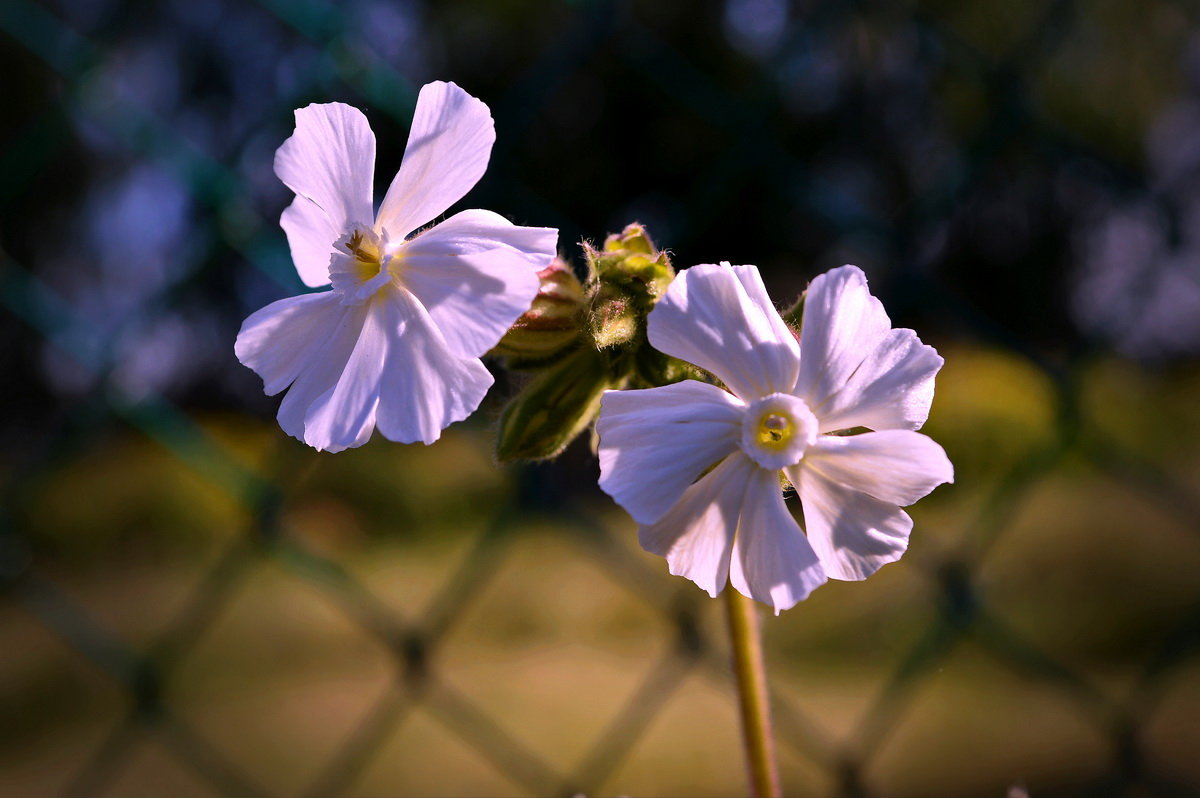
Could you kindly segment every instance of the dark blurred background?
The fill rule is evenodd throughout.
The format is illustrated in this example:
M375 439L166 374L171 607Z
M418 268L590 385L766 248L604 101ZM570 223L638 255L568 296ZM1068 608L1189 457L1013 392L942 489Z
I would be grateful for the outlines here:
M0 795L739 795L746 789L719 605L637 548L633 525L595 488L596 464L582 443L551 467L495 468L490 424L516 382L503 376L482 412L429 449L376 441L343 455L319 455L283 435L258 379L231 350L241 319L267 302L302 291L277 220L291 193L272 175L272 152L292 132L294 107L337 99L364 109L379 139L377 188L385 188L399 164L417 91L427 80L453 80L491 106L499 136L486 177L459 207L491 208L520 224L559 227L562 253L578 262L578 244L641 220L680 267L721 260L757 264L781 305L823 269L860 264L897 325L913 327L947 358L927 431L951 453L958 479L917 506L910 554L862 584L833 583L765 627L785 784L792 794L897 796L1194 795L1200 791L1200 8L1182 0L885 4L855 0L575 2L5 0L0 6L0 358L0 487Z

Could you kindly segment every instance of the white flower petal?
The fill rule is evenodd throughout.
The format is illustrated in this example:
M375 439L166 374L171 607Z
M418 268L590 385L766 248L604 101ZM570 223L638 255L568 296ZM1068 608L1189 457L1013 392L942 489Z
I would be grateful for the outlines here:
M819 418L823 418L822 406L828 397L843 388L853 373L887 336L892 324L880 302L869 293L865 276L859 268L847 265L829 271L815 278L809 286L804 304L800 344L801 358L799 375L794 392L806 401Z
M297 196L281 215L280 224L286 233L292 258L301 279L308 287L321 287L330 283L330 262L335 250L333 246L343 233L334 223L320 206L303 196Z
M479 357L494 346L512 325L531 306L539 287L538 271L547 266L555 255L557 229L515 226L497 214L480 209L461 212L406 242L401 249L403 283L420 301L439 328L452 351L462 357Z
M429 444L437 440L445 427L470 415L479 405L494 379L478 358L461 358L451 351L437 326L416 298L403 289L388 286L383 293L381 307L384 312L383 327L388 339L387 355L383 364L377 420L380 432L391 440L407 443L419 441Z
M401 166L389 188L379 212L376 228L386 230L393 241L398 240L442 213L467 193L485 173L495 138L494 124L487 106L452 83L432 82L424 86L419 94L407 145Z
M728 263L697 265L680 273L648 317L649 342L659 350L694 364L714 374L742 399L751 400L771 393L792 391L798 371L799 346L769 300L756 268L752 266L731 267Z
M855 371L843 387L836 391L818 410L822 431L867 427L875 430L920 428L927 420L934 393L934 378L944 362L933 347L921 343L915 332L907 329L893 329Z
M335 292L322 292L278 300L255 312L244 321L235 343L235 354L242 363L256 372L264 381L264 390L267 395L274 395L285 389L308 367L313 356L331 336L346 313Z
M822 436L806 453L804 467L814 469L829 479L844 486L870 495L889 504L906 506L929 494L937 485L953 482L953 468L941 446L925 435L907 430L890 430L849 436Z
M906 549L912 526L911 518L893 503L884 502L835 482L802 464L786 470L797 489L802 505L808 539L829 577L844 580L862 580L884 565L899 559Z
M416 299L405 290L388 287L370 301L356 306L341 305L335 293L317 294L321 302L304 297L277 302L250 318L238 343L248 365L271 372L270 388L294 375L294 382L280 406L279 421L284 430L319 450L335 452L366 443L377 424L384 437L407 443L419 440L432 444L446 426L469 415L480 403L493 379L478 359L462 359L449 351L437 328Z
M315 203L328 217L329 225L341 234L353 224L369 224L372 218L372 192L375 155L375 138L364 115L356 108L341 103L312 104L295 112L296 130L276 151L274 165L277 176L297 194ZM327 242L332 247L337 236Z
M277 417L284 431L319 450L338 451L365 443L371 432L371 427L360 428L337 439L320 437L308 433L307 422L310 416L323 408L340 381L362 333L368 311L368 305L346 306L339 302L336 306L337 312L330 311L329 317L337 318L331 328L323 328L300 351L303 362L302 368L281 402ZM274 343L280 346L296 346L281 340ZM338 297L333 292L319 296Z
M385 302L377 299L369 303L355 344L334 386L313 400L305 414L305 441L319 450L334 452L364 444L370 437L376 423L376 413L380 398L383 369L389 345Z
M823 567L812 547L786 506L781 491L778 472L755 468L747 487L733 550L731 555L730 582L741 593L772 607L776 615L800 602L827 580Z
M756 466L742 454L734 453L685 491L679 501L656 523L639 527L639 540L644 550L666 557L671 574L687 577L714 597L725 587L728 577L732 545L748 481Z
M599 440L600 486L640 524L650 524L660 519L704 470L736 450L744 406L726 390L691 380L661 387L639 390L606 391L603 397L597 427Z

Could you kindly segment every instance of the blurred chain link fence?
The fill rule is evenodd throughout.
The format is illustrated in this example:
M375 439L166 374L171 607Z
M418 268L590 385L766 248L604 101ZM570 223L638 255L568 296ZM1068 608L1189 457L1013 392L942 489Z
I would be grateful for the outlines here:
M390 653L391 683L317 767L301 795L344 794L415 711L427 714L521 792L541 796L624 790L612 777L637 750L688 675L728 684L724 641L703 620L712 605L697 591L668 578L577 507L583 459L511 472L516 487L420 612L398 612L333 555L288 534L279 518L312 466L280 432L260 468L197 421L197 412L250 406L264 418L272 409L232 360L231 337L241 316L297 287L276 217L286 195L270 174L271 153L289 132L293 107L334 98L365 106L380 138L381 181L396 163L420 78L454 78L493 105L499 136L491 174L469 202L563 230L562 248L639 218L677 254L760 263L776 281L798 291L823 261L873 264L896 315L937 336L1008 349L1052 385L1053 433L1003 471L989 472L961 526L966 542L943 557L900 565L928 576L937 609L847 733L836 734L782 690L774 700L780 745L826 775L836 795L890 794L868 771L929 680L967 640L1008 673L1051 691L1106 742L1104 757L1071 783L1087 794L1194 795L1200 783L1164 764L1142 735L1149 716L1200 654L1200 580L1187 608L1172 607L1170 628L1146 643L1121 690L1027 637L990 604L979 574L1031 495L1053 475L1079 466L1144 497L1193 533L1200 533L1200 503L1193 479L1089 421L1081 406L1081 375L1111 348L1159 363L1187 363L1197 343L1187 298L1200 282L1199 155L1161 132L1147 173L1119 129L1098 144L1043 113L1056 76L1122 58L1136 73L1141 52L1095 53L1092 38L1137 20L1185 52L1173 30L1200 30L1196 9L1166 2L1132 14L1115 4L987 4L987 12L866 3L735 0L721 4L465 4L277 2L237 5L6 1L0 8L0 38L11 75L0 185L5 358L9 373L0 537L1 602L37 620L124 691L122 718L81 761L64 762L67 795L103 794L151 739L219 795L281 795L175 708L169 696L194 648L267 562L303 580ZM538 519L661 616L670 637L577 760L537 749L517 732L524 718L487 709L440 673L439 649L505 562L529 519ZM106 626L40 559L30 495L115 430L144 436L235 502L247 524L220 539L222 548L165 628L136 645ZM1185 135L1196 108L1186 90L1171 121ZM1080 300L1092 291L1108 311ZM1134 94L1111 102L1152 104Z

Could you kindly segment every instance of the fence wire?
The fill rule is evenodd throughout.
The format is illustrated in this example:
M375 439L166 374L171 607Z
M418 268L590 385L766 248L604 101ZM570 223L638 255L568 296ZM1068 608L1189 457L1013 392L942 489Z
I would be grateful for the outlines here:
M423 605L401 612L337 557L287 532L281 516L310 477L311 465L277 429L265 465L254 464L200 422L197 404L230 408L230 387L209 394L126 378L125 332L143 316L191 313L202 296L227 340L238 313L296 284L278 226L247 197L268 190L270 152L290 124L291 109L314 99L356 100L403 132L419 85L410 57L457 64L418 33L443 31L490 53L480 31L459 32L487 4L352 4L361 14L322 0L225 5L177 37L205 34L188 52L219 47L225 25L241 31L230 47L259 38L288 68L250 118L230 118L224 139L163 101L121 31L154 22L130 20L134 3L38 3L8 0L0 8L6 63L41 78L40 96L12 96L21 113L0 153L0 207L8 219L0 262L9 352L31 398L9 385L12 407L37 421L9 420L0 531L1 600L51 631L121 690L121 716L79 761L62 762L66 795L115 794L121 776L152 740L217 795L263 796L297 793L244 766L170 699L199 644L266 568L277 568L310 587L387 652L391 679L297 791L311 797L350 793L401 727L420 712L469 749L521 794L564 796L624 791L619 775L689 679L703 679L733 703L726 651L705 596L659 572L603 523L578 513L569 482L586 468L548 465L508 471L517 487ZM671 6L593 2L513 6L512 31L528 26L528 48L505 53L505 91L491 98L501 137L480 207L519 206L524 222L560 225L565 243L641 215L676 250L698 251L700 243L754 239L757 221L729 219L730 206L751 190L794 209L798 238L819 229L828 241L852 240L849 251L892 264L888 281L902 314L930 321L947 334L1005 349L1043 376L1053 395L1053 434L1001 473L990 473L968 515L955 519L967 544L943 556L904 560L930 586L934 610L847 732L837 733L783 689L772 698L780 744L843 796L893 794L871 771L929 682L967 642L1000 669L1053 695L1107 745L1101 761L1078 771L1068 791L1084 794L1182 796L1200 793L1196 773L1176 772L1147 741L1146 727L1200 654L1200 581L1178 623L1136 653L1132 680L1121 690L1018 630L990 600L982 572L1034 495L1054 475L1080 468L1151 503L1192 533L1200 533L1200 501L1193 481L1093 423L1081 406L1082 381L1110 344L1097 336L1073 336L1065 354L1045 345L1060 329L999 284L998 297L1024 315L1013 323L949 275L973 254L962 220L1010 167L1013 147L1032 149L1066 170L1100 170L1115 197L1160 206L1172 203L1171 192L1048 117L1034 98L1069 42L1095 28L1091 15L1119 13L1062 2L1012 11L994 48L972 39L970 13L830 0L798 6L766 1L702 5L692 13ZM651 610L669 631L658 650L645 651L645 672L574 759L541 749L519 732L524 717L487 707L442 672L441 650L507 563L535 520ZM130 643L68 589L35 540L37 489L115 433L147 439L237 505L245 524L220 538L222 547L165 626L144 643ZM71 234L51 227L44 184L78 165L81 138L125 169L147 163L182 187L199 225L186 242L193 269L157 285L127 318L105 318L40 262L34 240L70 248ZM611 75L635 82L707 136L735 142L696 172L685 201L638 184L650 175L592 175L633 191L627 205L599 214L585 202L567 207L526 171L539 165L528 149L565 85L593 85ZM846 146L885 173L905 159L936 159L942 129L913 144L873 128L873 102L882 92L917 107L944 91L973 92L977 116L956 148L964 157L916 176L874 175L912 189L905 201L880 213L854 193L864 177L825 169ZM881 71L849 90L829 43L858 39L865 50L890 46L883 32L899 30L907 55L881 52ZM797 123L786 125L754 79L798 74ZM370 14L398 14L416 28L398 38L415 55L388 51ZM147 13L160 24L190 18L179 6L164 4ZM1195 11L1167 3L1158 12L1195 28ZM633 150L654 119L625 119ZM134 92L111 76L114 62L134 72ZM68 388L42 376L47 362L60 363ZM888 59L904 57L910 72L889 74ZM105 180L105 167L92 164L85 179ZM257 274L239 279L222 260ZM711 39L720 30L743 49ZM221 283L240 280L237 299ZM247 69L267 69L246 52ZM929 122L915 110L907 125Z

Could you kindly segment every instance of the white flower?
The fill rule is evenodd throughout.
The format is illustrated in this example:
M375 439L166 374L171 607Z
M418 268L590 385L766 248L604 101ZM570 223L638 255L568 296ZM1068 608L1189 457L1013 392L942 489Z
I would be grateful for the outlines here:
M715 597L729 580L737 590L780 611L792 607L828 578L858 580L902 556L913 524L902 509L953 478L952 467L940 445L916 431L928 417L935 375L944 361L911 330L893 328L880 302L869 293L862 271L847 265L815 278L808 290L799 342L775 311L755 266L698 265L680 274L648 318L648 337L655 348L697 365L716 376L729 390L691 380L654 389L605 392L598 424L601 485L638 523L641 546L667 559L671 573L688 577ZM807 537L785 506L778 471L783 470L800 497ZM846 435L859 427L875 431Z
M284 431L320 450L338 451L366 443L376 426L387 439L433 443L446 426L471 414L494 380L479 359L531 305L539 286L537 274L555 255L557 230L514 226L499 215L485 210L465 210L422 232L410 235L465 195L484 174L496 134L488 107L452 83L434 82L420 91L404 158L376 216L372 211L375 138L362 112L341 103L315 104L296 111L296 131L275 153L275 173L297 196L281 219L300 278L311 288L332 284L332 290L276 301L247 318L234 345L239 360L262 376L268 396L290 387L277 416Z

